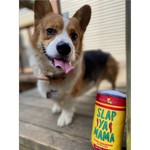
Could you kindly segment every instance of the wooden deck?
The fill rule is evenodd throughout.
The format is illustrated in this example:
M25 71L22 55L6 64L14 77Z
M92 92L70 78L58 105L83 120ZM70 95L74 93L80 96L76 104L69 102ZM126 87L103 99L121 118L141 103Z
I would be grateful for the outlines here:
M73 119L73 123L68 126L62 128L58 127L57 126L57 120L59 116L59 113L58 115L54 115L51 113L52 103L50 100L41 98L41 97L38 92L37 89L33 89L26 92L21 93L20 96L20 111L19 115L20 121L20 132L19 136L20 144L20 150L93 150L90 139L91 137L92 124L94 111L94 105L96 94L97 93L87 93L81 97L80 96L77 100L75 110L76 108L75 114ZM123 148L121 149L126 149L126 125L125 127L124 133ZM126 90L125 87L121 87L116 90L125 93Z

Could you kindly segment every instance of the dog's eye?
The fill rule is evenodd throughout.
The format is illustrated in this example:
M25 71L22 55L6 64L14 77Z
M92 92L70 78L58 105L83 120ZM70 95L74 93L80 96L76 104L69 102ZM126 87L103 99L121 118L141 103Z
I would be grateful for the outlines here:
M58 32L56 30L52 28L48 28L46 31L47 34L50 35L54 35Z
M78 37L79 36L75 33L71 33L70 35L72 40L76 40Z

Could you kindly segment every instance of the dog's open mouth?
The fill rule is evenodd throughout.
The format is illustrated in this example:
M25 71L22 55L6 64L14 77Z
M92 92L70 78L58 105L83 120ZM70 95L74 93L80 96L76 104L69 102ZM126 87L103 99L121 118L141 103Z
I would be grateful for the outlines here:
M42 45L42 49L45 56L51 61L54 68L61 69L66 73L70 73L69 72L74 69L74 67L70 64L72 63L62 58L53 58L49 57L46 53L45 47Z
M68 61L60 58L55 58L53 59L54 61L53 62L55 67L59 69L61 68L65 73L69 73L70 71L74 69L74 67L70 64L72 63Z

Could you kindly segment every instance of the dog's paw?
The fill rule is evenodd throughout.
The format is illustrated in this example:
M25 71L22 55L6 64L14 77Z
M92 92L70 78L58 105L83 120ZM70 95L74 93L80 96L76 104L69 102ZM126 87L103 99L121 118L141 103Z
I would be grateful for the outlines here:
M68 125L72 122L73 114L73 112L67 111L69 112L63 111L58 119L57 124L60 128L61 127Z
M61 111L61 107L56 103L54 103L54 106L52 108L52 113L55 114L62 112Z

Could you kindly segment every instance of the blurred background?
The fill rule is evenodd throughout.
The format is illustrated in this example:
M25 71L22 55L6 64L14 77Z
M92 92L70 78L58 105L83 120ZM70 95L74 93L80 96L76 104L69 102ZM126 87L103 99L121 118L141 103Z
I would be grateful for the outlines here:
M125 38L126 40L125 33L126 33L125 28L125 1L123 0L84 0L50 0L55 12L61 14L66 17L72 17L75 12L81 7L86 4L90 5L92 9L92 15L91 20L88 26L84 36L83 45L83 51L93 50L100 49L104 51L112 54L112 55L119 63L120 68L119 73L117 80L116 85L120 92L126 93L126 45ZM36 82L33 75L32 70L29 65L28 54L28 47L30 40L30 38L33 32L34 16L33 9L32 11L34 0L23 0L25 1L20 0L19 11L19 63L20 85L19 87L21 92L26 90L31 89L36 87ZM103 80L99 87L99 90L111 89L111 84L107 80Z

